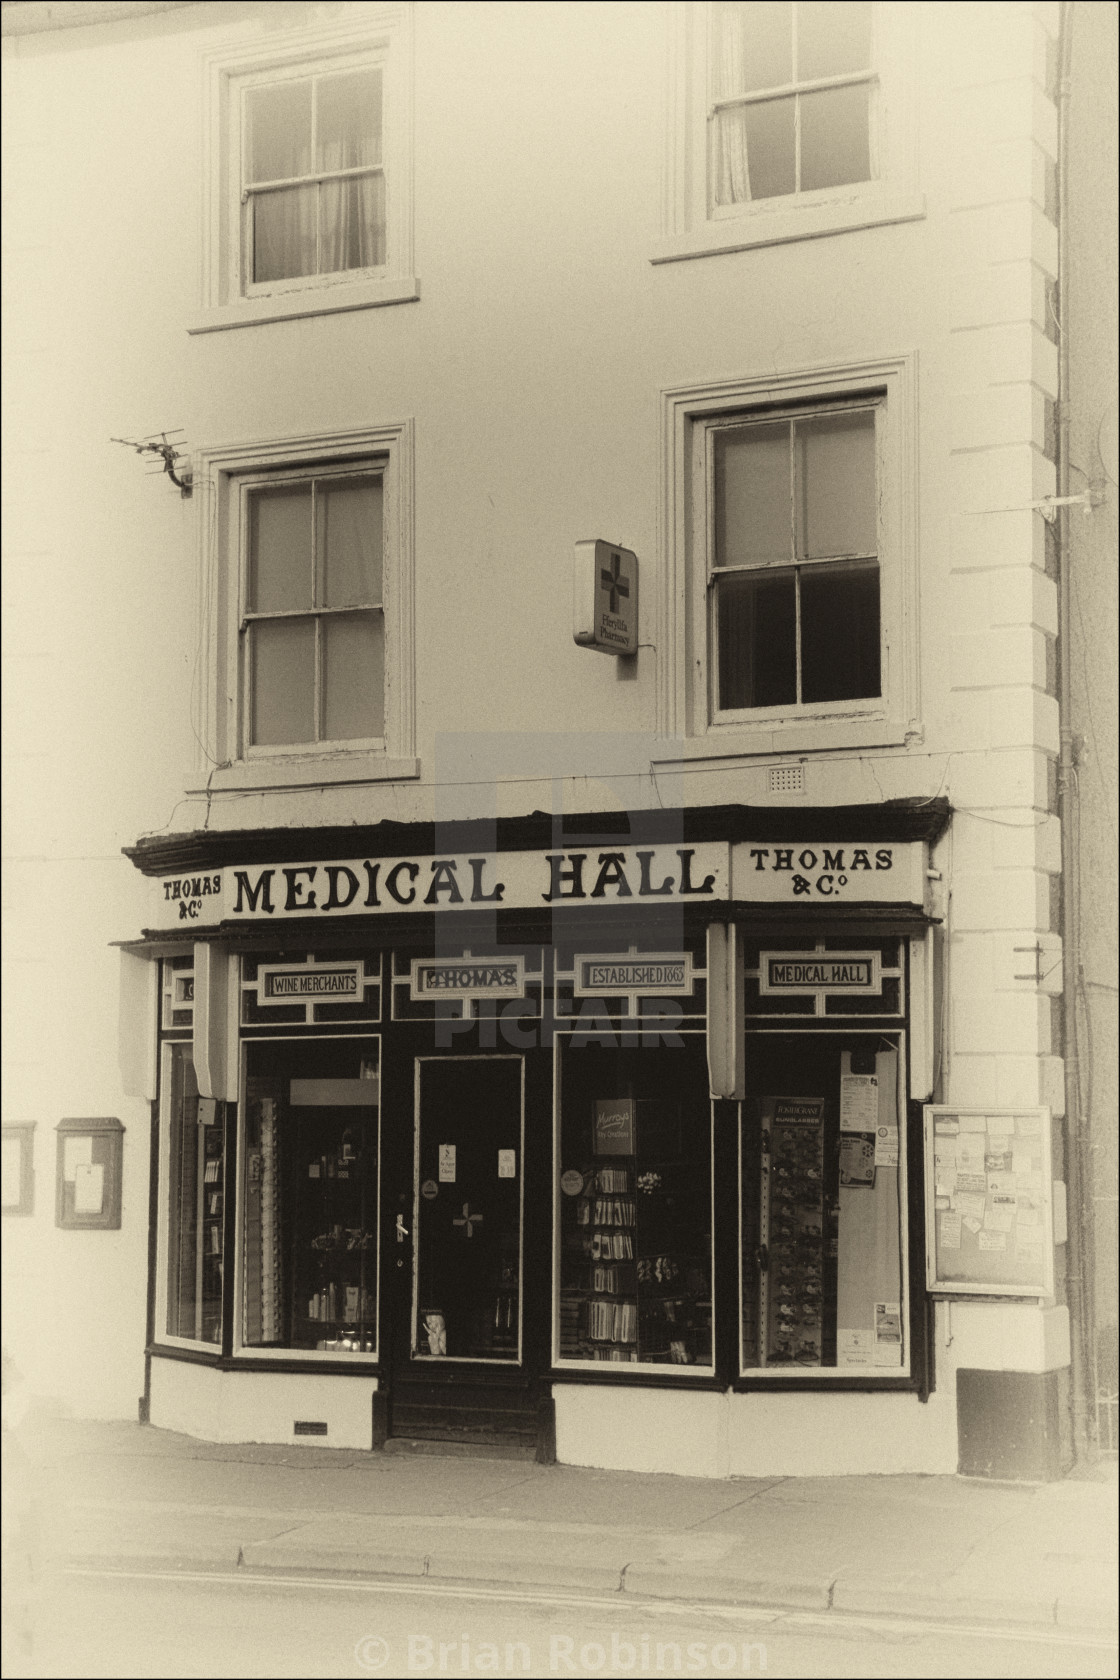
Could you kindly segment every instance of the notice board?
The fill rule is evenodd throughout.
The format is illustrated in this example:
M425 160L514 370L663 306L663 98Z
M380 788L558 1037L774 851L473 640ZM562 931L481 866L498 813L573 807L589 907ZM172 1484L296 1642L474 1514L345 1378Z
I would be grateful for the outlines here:
M924 1108L927 1286L935 1294L1039 1296L1052 1295L1054 1243L1051 1120L1049 1108L1003 1109L929 1105Z

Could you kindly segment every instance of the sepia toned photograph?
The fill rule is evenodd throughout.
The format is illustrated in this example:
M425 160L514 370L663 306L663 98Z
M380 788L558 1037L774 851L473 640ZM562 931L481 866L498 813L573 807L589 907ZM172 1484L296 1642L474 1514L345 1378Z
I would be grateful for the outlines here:
M3 1673L11 1678L463 1676L1069 1677L1117 1675L1118 1270L1117 14L1115 0L2 0L4 349Z

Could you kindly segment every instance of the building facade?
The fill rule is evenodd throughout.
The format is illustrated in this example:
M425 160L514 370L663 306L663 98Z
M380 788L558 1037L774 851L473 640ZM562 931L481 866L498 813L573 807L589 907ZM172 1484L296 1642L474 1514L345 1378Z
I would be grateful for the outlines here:
M1069 113L1107 132L1108 88L1079 108L1073 49L1103 62L1111 9L1076 5L446 5L378 4L5 7L12 305L9 626L18 796L10 800L6 1346L39 1394L209 1438L381 1447L395 1439L472 1441L580 1464L715 1475L928 1471L1050 1477L1096 1449L1097 1251L1082 1209L1100 1194L1107 1097L1066 1102L1080 990L1063 979L1063 938L1081 909L1062 857L1079 796L1066 683L1072 523L1115 520L1115 484L1072 478L1062 253L1070 246ZM1107 399L1086 379L1081 426Z

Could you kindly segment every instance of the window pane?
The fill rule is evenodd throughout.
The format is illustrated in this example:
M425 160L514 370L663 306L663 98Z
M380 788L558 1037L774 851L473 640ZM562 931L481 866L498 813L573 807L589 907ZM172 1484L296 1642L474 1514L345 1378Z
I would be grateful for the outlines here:
M856 1368L896 1375L905 1363L905 1292L901 1262L899 1163L905 1128L899 1126L898 1050L890 1039L801 1034L793 1041L761 1034L752 1038L752 1093L742 1107L742 1357L744 1369ZM881 1128L886 1127L887 1150L877 1148Z
M214 1343L221 1339L224 1169L223 1133L221 1124L199 1125L199 1096L190 1044L176 1043L171 1048L170 1108L168 1142L167 1277L166 1334Z
M374 1351L376 1334L379 1047L377 1039L248 1044L244 1133L245 1168L243 1198L243 1336L245 1345L316 1349L334 1354Z
M870 62L871 28L871 5L860 0L846 0L842 5L833 0L800 0L798 7L798 55L797 80L806 81L868 68Z
M717 168L720 156L724 155L724 169L733 181L737 173L743 177L744 187L733 196L721 197L721 174L716 177L717 202L735 202L760 199L792 193L795 189L794 98L765 101L716 114Z
M324 739L339 740L379 737L384 733L384 628L382 614L376 613L322 619L324 681Z
M802 699L807 702L853 699L880 695L880 642L879 569L876 563L850 562L842 565L805 567L801 572Z
M674 1047L656 1044L635 1051L615 1048L603 1014L597 1017L601 1030L562 1039L559 1344L561 1359L669 1365L712 1364L711 1225L711 1118L702 1035L680 1035Z
M386 261L385 179L380 174L343 181L324 182L320 190L320 272L326 273L379 266Z
M875 415L869 411L796 421L800 494L798 556L809 558L826 558L849 554L877 554L875 442Z
M713 39L714 95L718 99L769 87L785 86L792 81L792 8L787 0L777 0L777 3L719 4L714 8Z
M801 141L801 164L800 191L808 191L871 179L869 131L869 85L864 83L800 95Z
M247 135L246 158L247 179L249 183L291 179L309 173L311 164L311 81L281 83L248 90L245 97Z
M790 469L790 427L784 423L716 433L714 449L715 528L716 565L727 566L768 561L789 561L792 557L792 515Z
M251 741L258 746L309 742L314 739L315 620L311 619L285 619L253 623L249 628L252 687Z
M311 186L268 191L255 195L252 201L253 227L253 281L260 283L313 274L316 270L316 205L318 188Z
M723 709L791 704L796 701L796 613L794 572L790 571L721 576L717 583L718 661L718 707Z
M320 78L316 88L317 109L316 124L316 168L325 171L381 163L382 127L382 79L380 69Z
M308 485L253 491L250 502L250 553L248 610L263 612L297 610L311 607L311 493Z
M319 482L316 489L318 524L317 542L321 568L320 605L331 607L381 604L382 593L383 498L381 477Z

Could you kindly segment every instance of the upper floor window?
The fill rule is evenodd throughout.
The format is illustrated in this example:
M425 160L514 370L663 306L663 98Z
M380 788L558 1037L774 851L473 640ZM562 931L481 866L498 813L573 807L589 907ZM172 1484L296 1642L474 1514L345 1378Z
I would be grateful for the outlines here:
M914 25L911 6L858 0L709 0L705 5L676 0L670 8L670 101L666 126L664 236L653 253L653 261L668 261L809 237L921 216L925 206L916 191L915 105L911 93Z
M916 432L914 358L905 356L826 369L717 382L665 391L666 552L662 598L661 733L685 742L685 753L757 753L899 743L921 727L917 720L917 547L914 456Z
M242 90L243 178L241 195L246 288L298 278L378 268L384 264L386 244L386 186L382 144L383 74L380 66L248 86Z
M204 739L208 791L306 786L415 776L414 727L412 425L406 421L370 429L200 450L196 477L207 567L214 566L222 587L206 585L207 713Z
M383 473L357 468L344 473L326 472L308 477L286 475L246 487L247 542L244 609L241 622L244 737L248 748L378 740L384 735L385 630L383 596Z
M874 406L817 411L744 425L718 426L711 434L712 542L709 553L714 713L720 716L765 708L878 697L881 690L878 506Z
M711 8L710 192L718 207L869 180L873 176L872 119L878 80L872 68L872 4L798 0L765 3L719 0Z
M204 310L190 328L192 332L412 300L420 294L413 270L410 46L411 6L403 0L339 7L342 20L273 37L223 45L208 56L207 188L204 221Z

